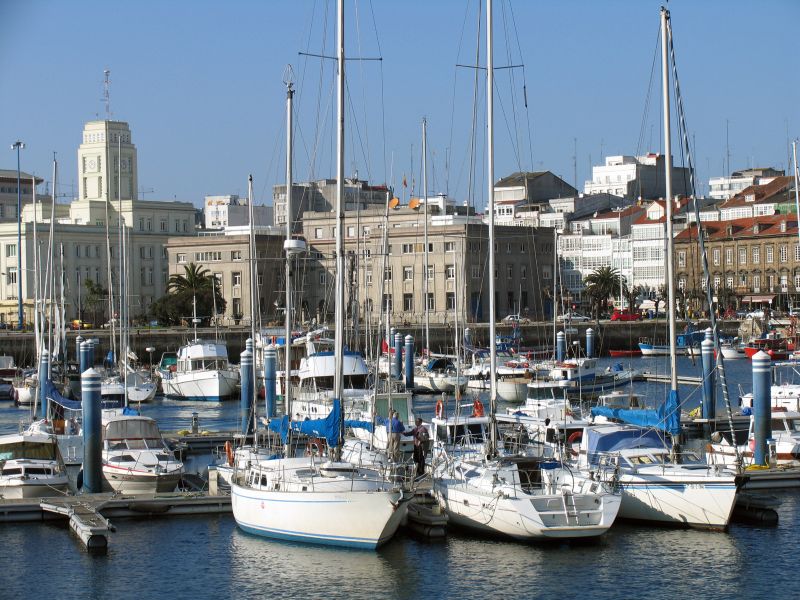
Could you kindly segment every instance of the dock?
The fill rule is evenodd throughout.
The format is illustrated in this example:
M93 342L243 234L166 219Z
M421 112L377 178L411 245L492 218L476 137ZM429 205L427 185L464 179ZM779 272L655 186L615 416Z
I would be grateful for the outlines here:
M658 373L644 372L642 375L642 380L649 382L666 383L671 383L671 378L670 374L664 373ZM698 386L702 384L702 377L684 376L678 376L677 380L679 385L691 385Z
M0 523L55 521L68 517L70 527L88 552L103 553L107 551L109 533L115 530L108 518L136 518L166 515L179 515L220 514L232 512L230 496L191 492L175 492L159 494L128 494L118 495L111 493L89 494L41 498L11 499L0 499Z

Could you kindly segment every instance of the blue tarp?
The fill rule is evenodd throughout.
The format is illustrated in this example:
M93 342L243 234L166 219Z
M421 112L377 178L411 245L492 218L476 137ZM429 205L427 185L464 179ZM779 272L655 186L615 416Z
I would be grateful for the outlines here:
M289 421L288 416L284 416L279 420L272 420L269 424L269 429L280 434L283 442L286 443L290 425L292 430L298 431L312 437L324 438L330 447L334 447L338 446L339 436L339 424L341 417L341 405L339 400L334 400L332 409L328 416L322 419L318 419L301 421Z
M592 417L601 416L644 427L651 427L659 429L673 435L678 435L680 431L680 405L676 391L670 391L667 400L657 409L616 409L605 407L593 407L591 411Z
M75 410L80 410L82 407L81 401L68 399L64 397L60 394L51 380L47 379L45 386L45 397L49 399L52 402L59 404L68 409Z

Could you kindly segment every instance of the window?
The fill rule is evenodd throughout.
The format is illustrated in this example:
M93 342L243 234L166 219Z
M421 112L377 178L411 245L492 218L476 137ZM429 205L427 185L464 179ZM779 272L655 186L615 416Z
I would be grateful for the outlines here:
M445 271L446 279L451 280L455 279L455 266L453 265L446 265L445 267Z
M768 245L766 248L766 263L773 263L774 261L774 249L772 245Z
M233 272L232 275L232 285L235 286L240 286L242 281L242 276L241 272Z
M731 248L726 248L725 253L726 259L726 264L733 264L733 249Z
M471 268L471 277L474 279L479 279L481 270L480 265L472 265Z
M408 293L403 295L403 310L407 312L413 311L413 294Z
M796 274L794 277L794 283L796 290L800 290L800 274Z
M760 247L756 246L755 245L752 249L751 253L752 257L752 263L755 264L759 264L760 260Z
M753 275L753 291L756 292L760 291L760 275Z
M413 267L409 266L404 266L403 269L403 281L412 281L413 279Z
M184 253L181 253L177 254L177 262L178 264L182 264L186 263L186 254Z
M77 258L81 258L82 256L82 248L80 244L76 245L76 256Z
M508 241L507 246L506 253L509 254L513 253L512 252L512 243Z
M446 292L446 306L447 310L456 310L456 298L454 292Z
M413 253L413 244L408 243L404 243L403 245L402 243L402 253L404 254L408 254Z
M520 251L521 253L525 253L526 251L526 247L525 243L521 243L520 246Z
M795 260L796 262L800 262L800 244L795 244L794 247L794 252Z
M146 256L146 248L143 246L141 246L140 249L140 259L144 259Z
M448 252L454 252L455 250L455 242L449 241L451 242L445 242L445 251Z
M393 308L392 298L391 294L383 294L382 301L382 311L392 312Z
M367 269L365 278L366 280L366 285L371 285L372 283L372 269Z
M324 286L326 283L326 273L325 271L321 271L319 275L319 285Z
M739 259L739 264L744 266L747 262L747 252L746 248L740 248L738 249ZM769 253L768 251L768 255L769 257Z
M715 291L719 289L721 282L721 277L719 276L715 276L713 282L713 287Z
M355 226L348 226L347 231L347 237L351 238L354 237L355 237Z
M234 260L242 260L242 254L241 250L236 250L231 252L231 259Z
M434 266L432 265L428 265L427 270L427 279L429 280L433 280L434 278Z
M145 220L144 218L140 218L139 221L139 231L144 231L145 224Z
M512 264L508 264L507 267L507 278L509 279L513 279L514 275L514 265Z
M152 231L152 219L148 218L146 222L146 227L147 231Z
M685 290L686 286L686 278L680 278L678 281L678 289L682 291Z
M187 232L188 230L188 224L187 220L183 220L182 222L182 226L183 232Z
M733 276L730 276L726 277L726 287L730 289L732 289L734 285L734 280Z
M427 311L431 311L435 310L435 305L434 294L430 292L427 295Z
M712 252L713 262L714 266L719 266L720 264L720 249L718 248L714 248Z
M315 227L314 235L315 239L322 239L323 235L323 229L320 227L316 228Z
M160 231L165 232L167 231L167 221L163 219L160 222Z
M17 256L17 245L15 244L6 244L5 250L5 254L6 258L15 257Z
M678 263L678 267L686 267L686 252L684 251L680 251L677 253Z
M177 219L175 222L175 232L179 232L180 230L180 223Z
M788 245L784 244L780 246L780 263L784 263L788 261Z
M392 267L386 267L384 271L384 281L392 281Z
M747 284L747 276L744 272L739 275L739 285L742 286L746 286Z
M768 275L768 290L771 291L774 289L775 283L775 276L773 275Z
M17 267L9 267L6 271L6 283L9 285L13 285L17 283ZM16 294L16 289L11 292L14 294ZM16 297L16 295L12 297Z

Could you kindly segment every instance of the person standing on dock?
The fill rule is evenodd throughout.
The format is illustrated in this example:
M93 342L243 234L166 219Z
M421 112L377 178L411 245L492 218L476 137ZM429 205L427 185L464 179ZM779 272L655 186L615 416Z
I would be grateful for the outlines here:
M416 475L418 478L424 476L425 472L425 461L427 449L427 445L430 439L428 429L424 426L421 418L417 417L415 423L415 427L410 430L410 434L414 437L414 448L413 457L416 464Z
M391 417L389 425L389 437L387 449L390 461L398 462L400 454L400 439L405 430L405 428L402 422L399 418L397 411L393 411Z

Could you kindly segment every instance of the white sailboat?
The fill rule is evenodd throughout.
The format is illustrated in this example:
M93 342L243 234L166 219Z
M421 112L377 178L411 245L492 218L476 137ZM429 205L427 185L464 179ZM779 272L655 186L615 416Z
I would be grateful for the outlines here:
M517 455L504 455L498 446L496 421L497 391L494 277L489 277L490 383L489 439L482 452L477 455L459 453L452 457L444 452L433 469L433 494L454 523L488 533L505 535L519 540L592 537L604 534L613 523L620 506L620 497L600 482L576 475L557 462ZM487 0L487 92L489 220L489 273L494 273L494 201L493 108L494 85L492 45L492 0Z
M336 364L333 409L326 419L290 424L287 415L280 423L282 431L302 427L327 441L327 446L336 448L327 458L311 455L298 458L287 457L259 460L257 453L244 470L235 472L231 484L232 510L238 526L245 531L262 536L313 543L373 549L388 541L394 534L405 514L407 499L402 486L386 477L380 467L365 467L341 460L343 440L343 412L341 406L344 384L343 360L344 356L344 197L344 3L340 0L337 6L338 28L338 84L337 187L336 342L334 354ZM291 167L287 165L287 242L291 237ZM289 120L287 163L291 164L291 125L292 87L288 81L287 110ZM291 305L286 305L287 330L290 325ZM290 288L287 284L287 300L291 301Z

